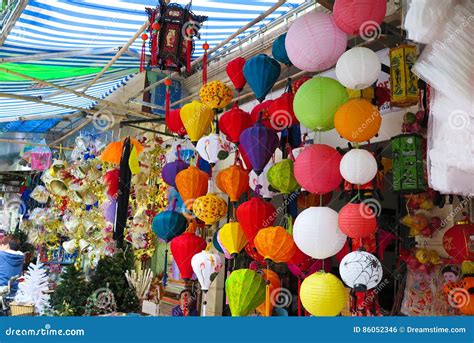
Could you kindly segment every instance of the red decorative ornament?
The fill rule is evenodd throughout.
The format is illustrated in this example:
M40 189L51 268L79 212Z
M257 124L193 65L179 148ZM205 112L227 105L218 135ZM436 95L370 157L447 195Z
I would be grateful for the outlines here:
M342 181L342 177L339 168L342 157L337 150L327 145L321 144L314 144L308 146L300 153L296 159L294 169L296 179L302 188L312 193L323 194L333 191L339 186Z
M364 203L348 203L339 211L338 221L339 227L344 234L351 238L365 238L375 233L377 226L376 215L370 207Z
M269 108L272 104L274 100L267 100L263 102L256 105L252 110L250 114L251 119L252 123L253 124L257 122L261 113L262 116L261 123L267 127L276 130L272 126L269 113Z
M191 279L193 274L193 270L191 264L191 260L194 255L200 252L206 248L206 241L200 237L197 236L193 233L189 232L185 232L171 240L170 245L171 252L173 257L177 264L180 272L181 278L186 279Z
M161 27L159 23L155 22L152 24L152 29L156 31L159 31Z
M106 172L103 177L104 182L106 186L106 192L109 197L116 198L117 196L118 191L119 187L119 180L120 170L118 169L113 169Z
M353 239L352 242L352 251L355 251L361 249L365 250L366 252L373 253L371 254L377 253L377 245L376 234L371 234L370 236L360 239ZM378 258L381 258L380 254Z
M164 85L168 87L170 87L172 84L172 80L168 78L167 77L164 81Z
M204 86L207 82L207 70L208 58L208 54L207 50L209 49L209 45L207 42L203 44L202 47L204 51L202 65L202 83Z
M443 240L443 244L444 248L453 261L454 262L460 263L464 261L470 260L470 261L474 260L474 225L467 220L456 223L453 227L449 229L444 233Z
M290 92L285 92L278 98L273 101L268 108L268 113L270 118L270 122L273 129L280 131L293 125L298 123L298 121L293 110L293 106L294 94Z
M208 50L209 48L209 44L208 43L204 43L202 46L203 50Z
M239 57L236 58L229 62L226 68L226 72L234 86L237 91L237 92L241 92L245 85L246 84L246 80L244 76L243 69L244 66L246 61L245 58Z
M182 137L186 135L186 130L180 116L180 108L172 110L165 117L165 121L166 125L170 131L175 133Z
M141 39L144 41L148 40L148 34L144 33L141 34Z
M360 35L363 37L374 35L376 35L385 16L386 12L386 0L336 0L333 9L333 16L336 24L341 30L350 35Z
M236 211L236 217L242 228L248 241L252 242L260 229L272 226L276 218L276 208L270 203L265 201L259 197L254 197L249 200L239 205Z
M227 138L230 142L238 144L239 142L240 134L246 129L253 125L250 116L250 114L244 111L239 108L236 102L232 108L232 109L226 112L220 117L219 122L219 129L225 134Z

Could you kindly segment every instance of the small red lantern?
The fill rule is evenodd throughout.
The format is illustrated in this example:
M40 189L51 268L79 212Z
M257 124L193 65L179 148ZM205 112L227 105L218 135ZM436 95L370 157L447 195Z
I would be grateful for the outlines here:
M370 207L364 203L348 203L339 211L338 221L339 227L344 234L351 238L362 238L370 236L376 231L377 227L376 215Z
M165 119L166 125L170 131L174 132L180 136L185 136L186 134L186 130L180 116L180 108L179 108L169 112Z
M252 197L250 200L240 204L236 211L236 216L238 221L242 227L248 241L252 243L259 230L266 227L272 226L276 218L276 211L274 206L270 203L265 201L259 197Z
M252 110L250 114L252 124L256 123L258 120L261 113L261 123L263 124L268 128L275 130L272 126L269 113L268 110L271 105L272 105L273 101L274 100L266 100L261 103L257 104Z
M225 134L230 142L238 144L240 135L244 130L252 126L252 122L250 116L250 114L244 111L239 108L237 103L235 103L231 110L224 113L219 120L219 129Z
M243 57L238 57L229 62L226 68L226 72L233 84L238 93L239 92L245 87L246 81L243 71L244 64L245 66L246 61Z
M170 248L172 255L178 266L180 274L183 279L189 279L192 277L193 273L191 262L192 257L206 248L206 241L200 237L191 232L186 232L171 240L170 244Z
M444 233L443 241L443 245L445 249L448 254L454 261L459 263L470 260L470 261L474 260L474 225L467 220L458 222Z
M298 122L294 112L293 107L294 94L290 92L285 92L278 98L274 100L268 108L269 118L270 116L270 122L273 129L280 131L286 128L290 127Z

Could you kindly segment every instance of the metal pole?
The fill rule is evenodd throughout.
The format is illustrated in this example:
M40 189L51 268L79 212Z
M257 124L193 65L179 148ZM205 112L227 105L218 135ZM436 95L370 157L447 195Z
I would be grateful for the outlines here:
M42 53L27 55L18 56L12 57L0 58L0 63L8 63L30 61L35 61L40 60L60 58L77 56L88 55L98 55L105 54L118 51L120 48L86 48L88 49L50 53Z

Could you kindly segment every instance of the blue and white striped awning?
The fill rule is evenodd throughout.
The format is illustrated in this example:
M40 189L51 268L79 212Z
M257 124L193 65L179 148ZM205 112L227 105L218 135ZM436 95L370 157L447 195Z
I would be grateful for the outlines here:
M157 5L157 0L30 0L28 5L14 26L0 50L0 59L22 57L34 54L57 53L69 51L83 51L72 56L39 60L23 60L17 63L48 67L49 66L101 68L116 54L109 49L117 49L125 44L146 20L145 7L153 7ZM193 0L191 9L197 14L209 16L201 30L201 41L196 44L195 58L203 53L201 46L206 39L211 48L225 39L231 34L254 19L274 5L277 1L263 0L227 0L223 1ZM139 60L137 52L141 50L141 41L137 40L131 47L131 54L123 55L95 86L88 89L87 94L102 98L125 82L136 73L139 66ZM92 101L65 93L58 94L56 89L44 88L32 89L34 83L27 81L0 81L0 92L34 96L39 96L48 101L62 103L87 109L95 105ZM13 99L0 98L0 117L38 115L61 115L72 112L71 110ZM260 28L306 1L302 0L290 0L261 22L229 44ZM48 80L70 88L78 89L96 76L91 74L64 79ZM0 124L0 128L4 131L31 130L31 125L23 125L19 124L13 125ZM47 131L56 123L56 119L49 121L49 125L38 123L35 130ZM190 1L175 1L184 5Z

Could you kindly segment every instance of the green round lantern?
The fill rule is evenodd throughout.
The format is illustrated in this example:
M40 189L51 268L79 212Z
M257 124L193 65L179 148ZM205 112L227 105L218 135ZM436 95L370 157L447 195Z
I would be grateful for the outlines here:
M326 131L334 128L334 115L338 108L343 104L348 101L348 94L346 90L337 80L326 77L317 76L307 81L300 87L295 95L293 106L295 114L300 123L307 128L316 131Z
M280 192L284 194L289 194L297 190L300 186L297 181L294 175L294 161L287 159L282 160L282 161L275 164L268 170L267 174L267 178L271 186L276 189Z
M261 275L254 271L249 269L240 269L232 272L225 282L225 287L232 316L247 316L252 311L265 301L266 287L265 281Z

